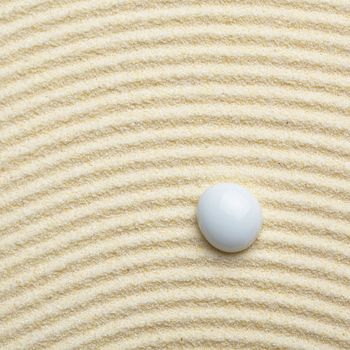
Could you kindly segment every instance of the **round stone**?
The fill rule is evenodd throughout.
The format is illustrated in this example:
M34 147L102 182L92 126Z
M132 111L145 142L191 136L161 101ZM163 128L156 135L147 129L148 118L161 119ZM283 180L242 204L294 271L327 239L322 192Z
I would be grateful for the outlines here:
M197 219L200 230L209 243L219 250L226 252L239 252L249 247L255 240L261 228L262 222L262 214L260 205L256 198L247 190L239 185L231 183L222 183L209 187L201 196L197 208Z

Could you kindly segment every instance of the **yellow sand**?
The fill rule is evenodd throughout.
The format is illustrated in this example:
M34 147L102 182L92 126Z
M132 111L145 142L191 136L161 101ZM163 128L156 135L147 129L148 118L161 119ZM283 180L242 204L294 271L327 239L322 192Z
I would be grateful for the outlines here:
M0 0L0 349L298 349L350 349L350 2L346 0L240 0L236 1L176 0L84 0L78 1ZM257 241L249 250L237 255L222 254L205 243L195 223L195 207L199 196L206 187L217 182L236 182L250 189L263 205L264 227Z

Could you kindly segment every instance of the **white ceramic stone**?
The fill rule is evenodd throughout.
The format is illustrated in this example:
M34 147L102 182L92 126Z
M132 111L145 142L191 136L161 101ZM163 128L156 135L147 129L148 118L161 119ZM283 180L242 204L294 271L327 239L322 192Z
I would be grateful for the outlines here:
M238 252L247 248L254 242L261 228L262 222L262 214L260 205L256 198L246 189L236 184L228 183L222 183L210 187L201 195L197 208L197 219L200 230L209 243L221 251L230 252Z

